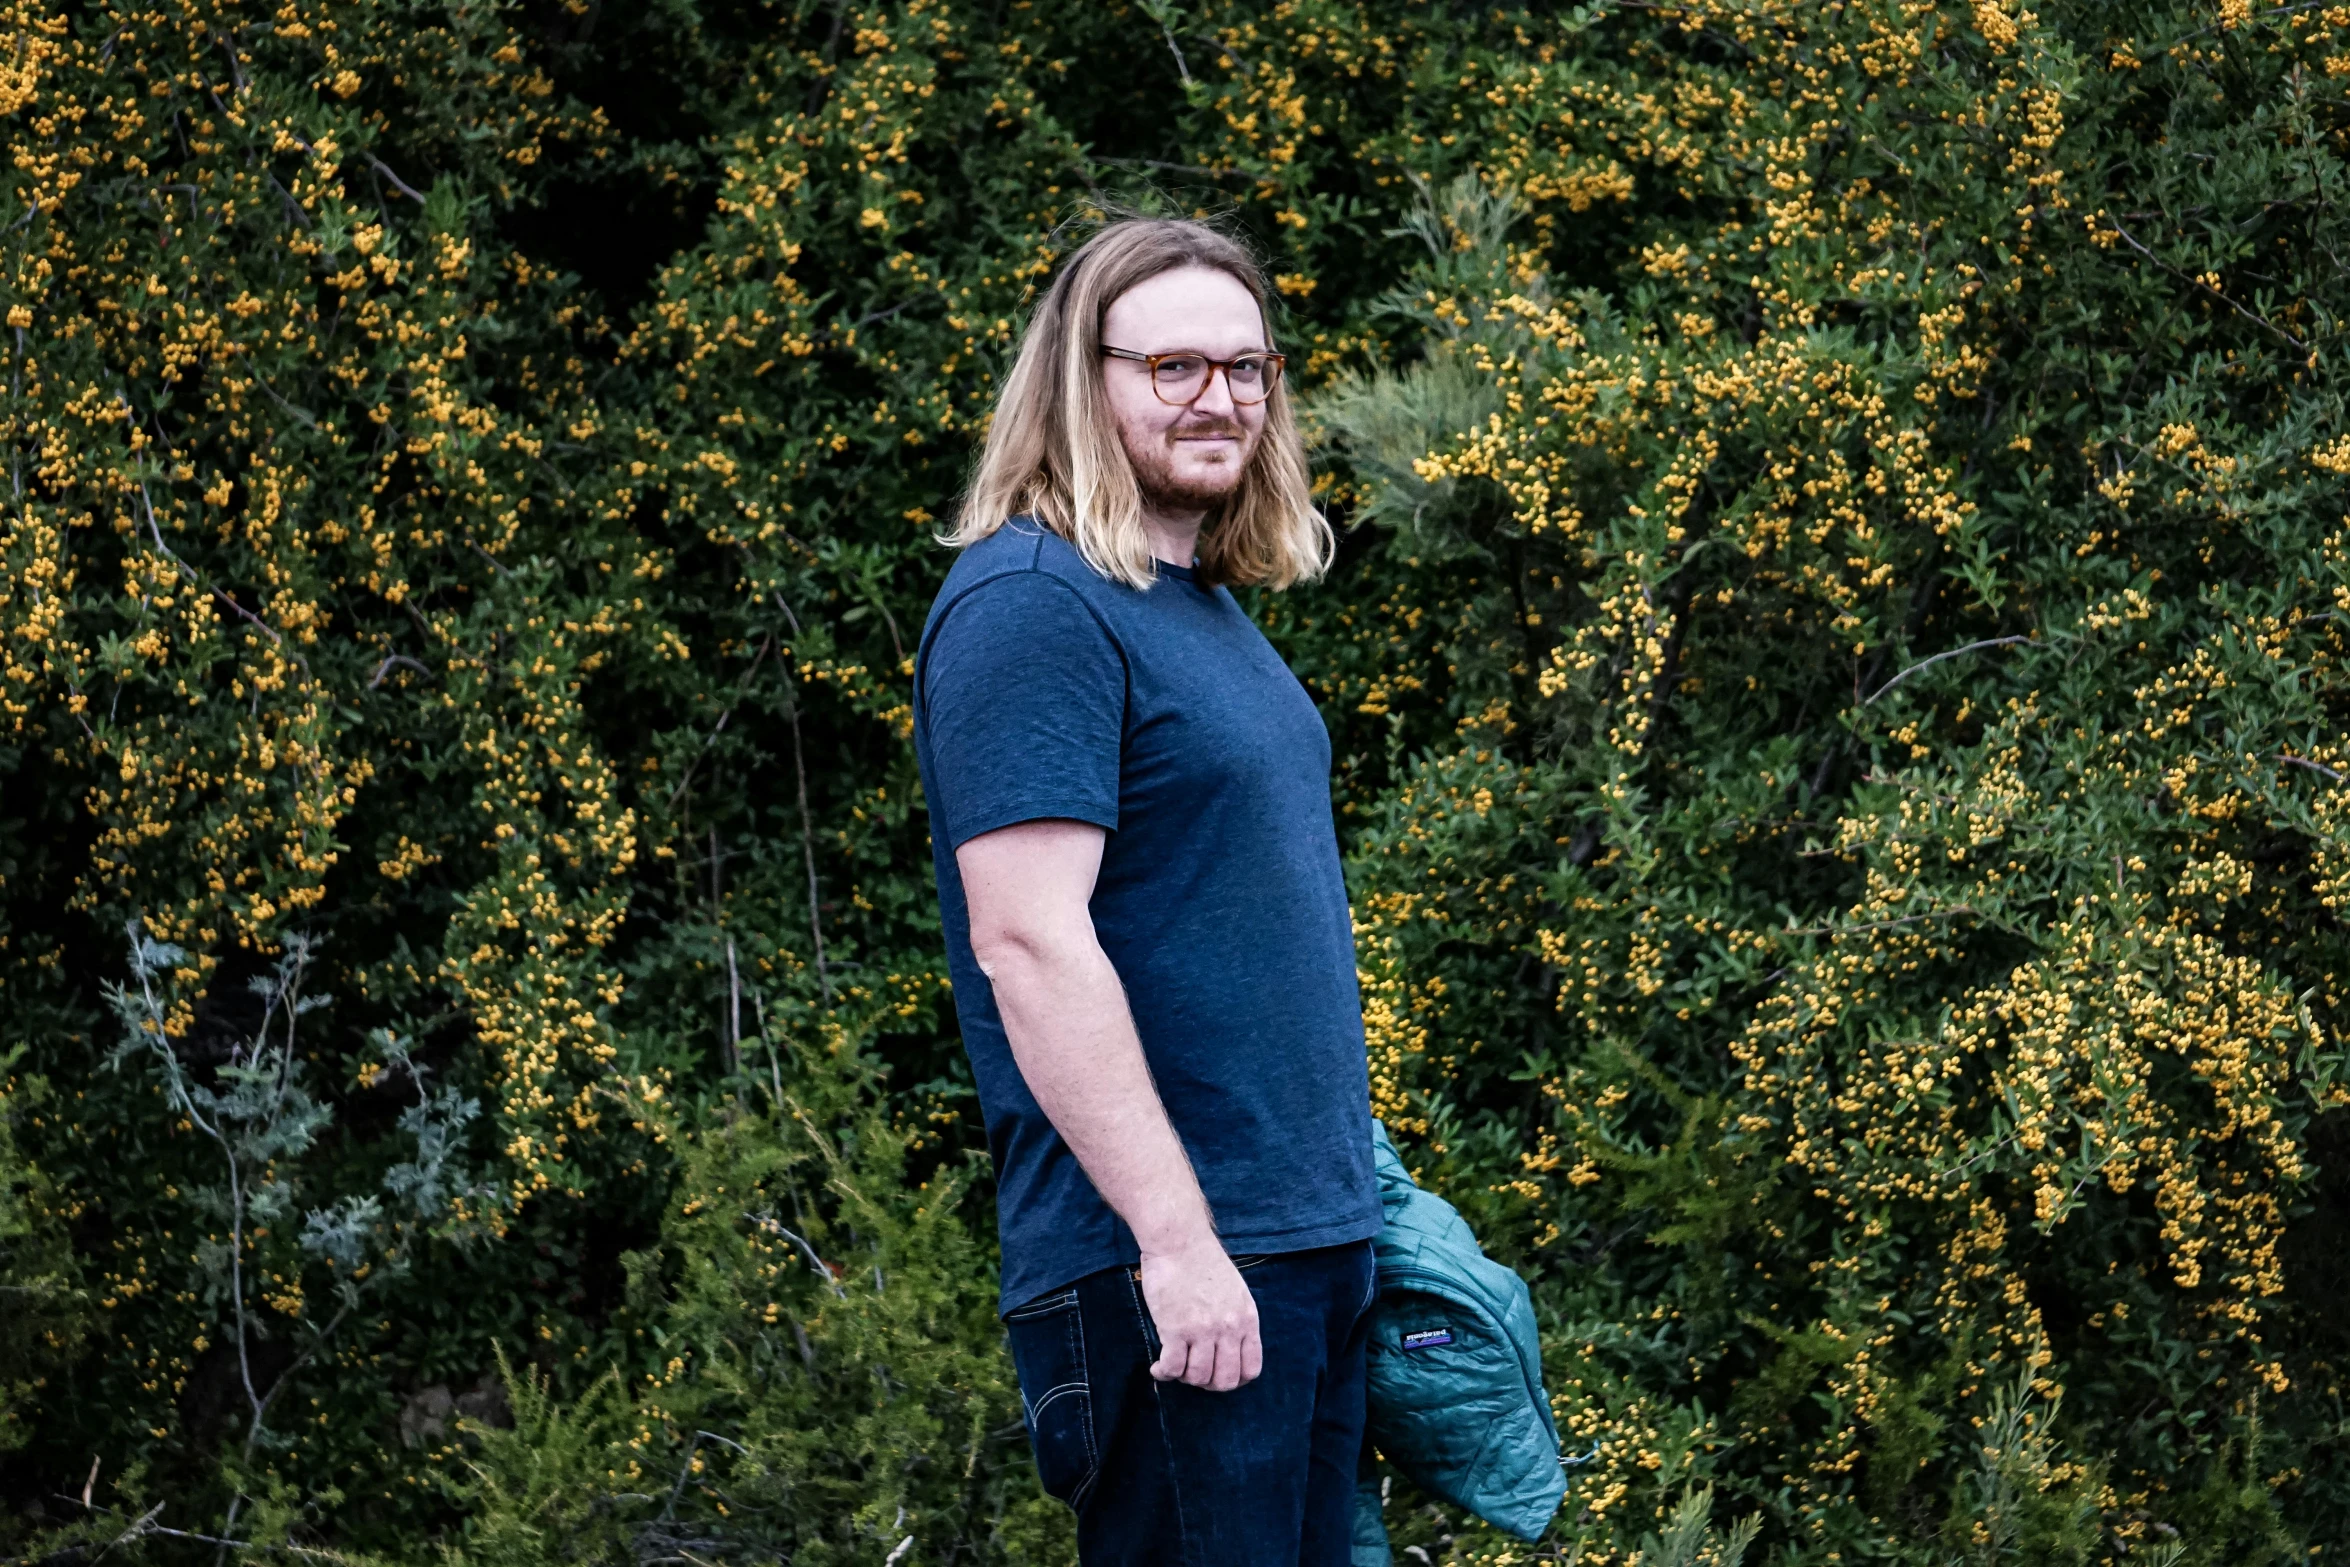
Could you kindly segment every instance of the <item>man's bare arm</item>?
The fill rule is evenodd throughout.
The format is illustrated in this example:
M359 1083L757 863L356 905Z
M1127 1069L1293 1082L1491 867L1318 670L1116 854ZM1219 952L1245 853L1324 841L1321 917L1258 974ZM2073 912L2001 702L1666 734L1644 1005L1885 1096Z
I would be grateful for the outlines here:
M1224 1392L1255 1378L1261 1368L1261 1343L1254 1300L1214 1233L1212 1215L1149 1074L1120 980L1098 941L1088 910L1106 834L1088 823L1052 819L1015 825L971 839L957 850L976 960L990 980L1016 1064L1030 1090L1104 1198L1134 1232L1141 1253L1143 1293L1162 1344L1154 1375Z

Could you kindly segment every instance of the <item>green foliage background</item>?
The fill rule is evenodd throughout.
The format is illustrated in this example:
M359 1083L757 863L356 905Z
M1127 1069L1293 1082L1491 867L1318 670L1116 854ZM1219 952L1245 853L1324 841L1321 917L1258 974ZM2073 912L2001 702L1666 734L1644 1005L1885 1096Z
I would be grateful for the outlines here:
M1034 1490L994 1319L985 1151L950 1017L908 729L909 641L945 563L928 534L950 506L1033 287L1106 204L1221 214L1268 255L1344 542L1328 582L1254 604L1332 724L1379 1105L1420 1168L1534 1284L1575 1479L1550 1539L1528 1549L1393 1488L1390 1527L1432 1560L1729 1561L1824 1562L2286 1562L2350 1540L2341 1384L2350 557L2342 378L2350 8L2301 3L1462 5L1443 0L1016 0L15 4L4 12L7 501L0 537L0 1545L25 1560L309 1554L394 1561L1065 1562L1067 1518Z

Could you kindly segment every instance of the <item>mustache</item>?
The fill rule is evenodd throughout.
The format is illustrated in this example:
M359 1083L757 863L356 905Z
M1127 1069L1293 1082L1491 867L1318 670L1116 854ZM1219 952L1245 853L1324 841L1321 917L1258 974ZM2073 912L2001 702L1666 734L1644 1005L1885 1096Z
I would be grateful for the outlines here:
M1237 421L1223 418L1207 418L1194 423L1187 423L1170 430L1168 440L1214 436L1226 437L1237 440L1245 439L1245 433Z

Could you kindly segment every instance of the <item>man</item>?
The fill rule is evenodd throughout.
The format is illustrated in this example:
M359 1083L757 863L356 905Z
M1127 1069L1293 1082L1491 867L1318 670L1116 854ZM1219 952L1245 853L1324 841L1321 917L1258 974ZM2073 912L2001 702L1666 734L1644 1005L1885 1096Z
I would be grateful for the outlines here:
M1365 1349L1378 1205L1352 930L1329 805L1329 738L1308 695L1232 598L1226 583L1285 585L1324 568L1330 553L1268 331L1260 274L1238 245L1200 224L1135 219L1110 225L1072 255L1030 322L952 542L962 550L924 628L915 725L957 1002L997 1165L1005 1317L1043 1486L1074 1508L1086 1567L1162 1562L1201 1567L1343 1563L1364 1414Z

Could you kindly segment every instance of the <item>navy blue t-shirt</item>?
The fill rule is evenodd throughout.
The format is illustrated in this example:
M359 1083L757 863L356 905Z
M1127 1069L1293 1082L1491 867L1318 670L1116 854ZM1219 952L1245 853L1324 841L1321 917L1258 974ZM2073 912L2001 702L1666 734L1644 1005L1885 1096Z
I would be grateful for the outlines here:
M1382 1224L1372 1162L1366 1062L1351 920L1329 805L1329 736L1307 692L1226 590L1200 587L1189 570L1161 564L1157 584L1143 592L1097 575L1069 543L1023 518L963 551L926 622L917 676L915 743L926 791L951 978L996 1164L1004 1310L1100 1269L1139 1261L1135 1239L1097 1192L1026 1086L1010 1052L989 982L975 962L954 849L985 832L1036 819L1078 819L1108 830L1090 911L1100 944L1121 978L1153 1080L1197 1174L1227 1252L1237 1255L1301 1250L1370 1238Z

